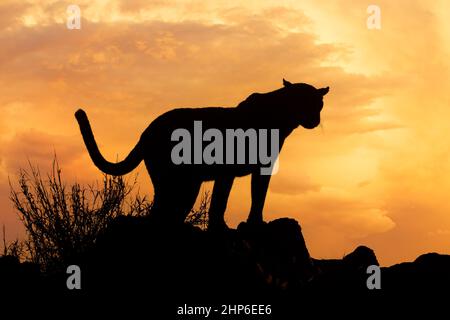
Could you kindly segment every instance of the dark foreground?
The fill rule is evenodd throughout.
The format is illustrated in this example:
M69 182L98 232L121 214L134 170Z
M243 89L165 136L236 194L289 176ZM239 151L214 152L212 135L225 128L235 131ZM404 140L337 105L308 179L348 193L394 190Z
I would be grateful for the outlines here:
M381 289L368 289L367 280L371 275L366 272L369 265L379 265L373 250L362 246L340 260L317 260L310 257L298 223L291 219L279 219L258 227L251 227L243 222L237 229L219 233L210 233L186 224L169 228L154 223L145 218L121 217L114 222L98 240L96 247L82 257L74 258L73 264L79 266L81 271L81 290L68 290L66 280L70 275L64 272L49 274L40 272L39 266L28 263L19 263L14 257L0 257L0 285L3 293L19 293L22 300L42 298L63 305L75 304L78 310L88 306L112 312L117 309L125 310L147 310L146 319L205 319L206 314L184 315L179 313L200 312L206 310L198 307L210 307L209 319L299 319L307 310L316 314L342 312L356 309L371 313L395 306L400 309L418 301L424 305L435 296L445 297L450 288L450 256L431 253L420 256L413 262L404 263L381 269L380 276Z

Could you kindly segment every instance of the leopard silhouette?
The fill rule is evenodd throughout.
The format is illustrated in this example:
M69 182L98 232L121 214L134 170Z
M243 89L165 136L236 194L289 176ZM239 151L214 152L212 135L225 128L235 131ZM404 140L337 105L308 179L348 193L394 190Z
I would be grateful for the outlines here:
M320 124L320 113L323 107L323 96L328 93L329 87L317 89L309 84L301 83L292 83L283 79L283 87L267 93L253 93L235 107L179 108L166 112L153 121L142 134L139 141L124 160L116 163L109 162L101 154L96 142L86 113L80 109L75 113L85 145L94 164L104 173L117 176L129 173L144 161L154 187L154 197L151 216L167 223L183 222L195 203L202 183L206 181L214 181L209 212L209 220L208 229L213 230L227 228L224 217L230 191L235 178L251 174L251 207L247 222L253 224L263 224L263 208L271 175L262 175L260 171L262 163L230 164L175 164L170 155L176 143L170 138L175 129L184 128L193 134L192 125L194 121L202 121L203 129L214 128L224 132L228 129L277 129L279 133L279 151L290 133L299 126L309 129L313 129Z

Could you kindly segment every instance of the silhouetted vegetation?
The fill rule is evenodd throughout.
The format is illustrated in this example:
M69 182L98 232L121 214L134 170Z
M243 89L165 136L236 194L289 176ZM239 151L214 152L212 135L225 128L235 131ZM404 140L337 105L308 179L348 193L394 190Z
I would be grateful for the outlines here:
M8 243L6 240L6 230L5 225L3 225L2 230L3 254L2 252L3 257L4 256L11 256L16 258L19 260L22 258L25 252L24 244L20 241L17 239Z
M59 269L78 257L94 245L99 234L106 229L109 223L116 218L123 215L139 217L146 216L150 213L152 203L134 191L135 182L129 183L120 176L114 176L104 175L101 184L97 183L92 185L84 186L76 182L68 186L63 180L61 169L55 157L51 172L43 176L38 168L30 164L29 169L23 169L19 171L16 188L10 181L11 191L10 197L26 230L26 239L21 242L16 240L8 244L5 238L5 230L3 235L4 256L8 255L26 259L39 265L44 270L50 271ZM204 230L208 223L208 210L210 199L209 193L205 192L197 209L192 209L185 221Z
M56 269L80 254L93 245L100 232L105 229L111 220L121 215L143 216L148 214L152 204L144 197L131 195L134 185L128 183L121 177L104 176L101 186L97 183L86 187L76 182L70 185L63 182L61 170L56 158L53 163L52 171L44 178L38 168L30 164L29 170L21 169L19 173L17 191L11 184L11 192L10 197L26 229L27 238L23 243L28 259L38 264L44 269ZM18 243L9 246L9 251L14 250Z
M207 191L203 193L203 194L198 208L193 208L187 216L185 221L190 224L194 226L196 226L205 231L208 227L209 214L209 209L211 198L211 194Z

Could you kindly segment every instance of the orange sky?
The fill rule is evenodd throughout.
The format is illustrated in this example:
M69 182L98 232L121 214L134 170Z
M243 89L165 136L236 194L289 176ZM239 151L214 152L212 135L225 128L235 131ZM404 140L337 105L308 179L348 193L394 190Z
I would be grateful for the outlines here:
M444 0L424 1L301 1L260 0L234 1L169 1L119 0L40 1L2 0L0 6L0 140L0 223L7 225L8 238L23 237L23 231L9 200L8 176L14 180L19 167L26 167L28 159L45 171L51 164L53 152L57 153L67 181L91 182L101 177L87 155L73 113L80 106L87 111L102 152L109 159L123 158L133 147L145 127L158 115L175 107L224 105L233 106L254 91L264 92L279 88L283 77L293 82L305 82L317 86L330 86L323 112L323 127L310 131L299 129L287 141L281 154L279 173L273 177L265 207L265 220L288 216L300 220L311 255L318 258L340 258L361 243L373 248L383 266L414 259L419 254L431 251L450 253L450 165L449 156L450 82L450 2ZM250 205L249 178L237 180L231 195L226 218L231 227L245 219ZM66 25L66 7L74 2L81 7L82 30L67 30ZM373 3L381 7L381 30L367 30L367 6ZM150 180L141 164L139 180L142 191L152 194Z

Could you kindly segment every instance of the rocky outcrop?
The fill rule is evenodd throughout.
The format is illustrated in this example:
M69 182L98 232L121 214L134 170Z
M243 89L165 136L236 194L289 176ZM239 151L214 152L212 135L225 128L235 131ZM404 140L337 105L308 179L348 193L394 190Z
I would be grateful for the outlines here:
M341 259L327 260L314 259L310 257L299 223L292 219L282 218L257 226L241 223L238 228L211 233L187 224L172 226L160 225L146 218L120 217L113 222L97 240L96 245L83 255L75 259L73 263L80 266L82 273L82 290L68 292L66 285L67 275L63 269L58 275L39 272L39 266L29 263L21 263L12 256L0 257L0 283L3 290L14 290L22 292L51 292L56 294L85 296L94 301L98 297L112 297L121 299L141 297L145 299L150 297L153 305L169 300L174 304L196 301L227 303L231 301L248 303L281 300L292 308L297 308L300 300L302 306L317 300L324 306L327 295L332 301L350 296L381 304L404 294L419 295L439 289L447 289L450 285L450 256L433 253L423 255L412 261L381 269L381 290L369 290L366 285L368 265L379 265L375 254L370 248L361 246Z

